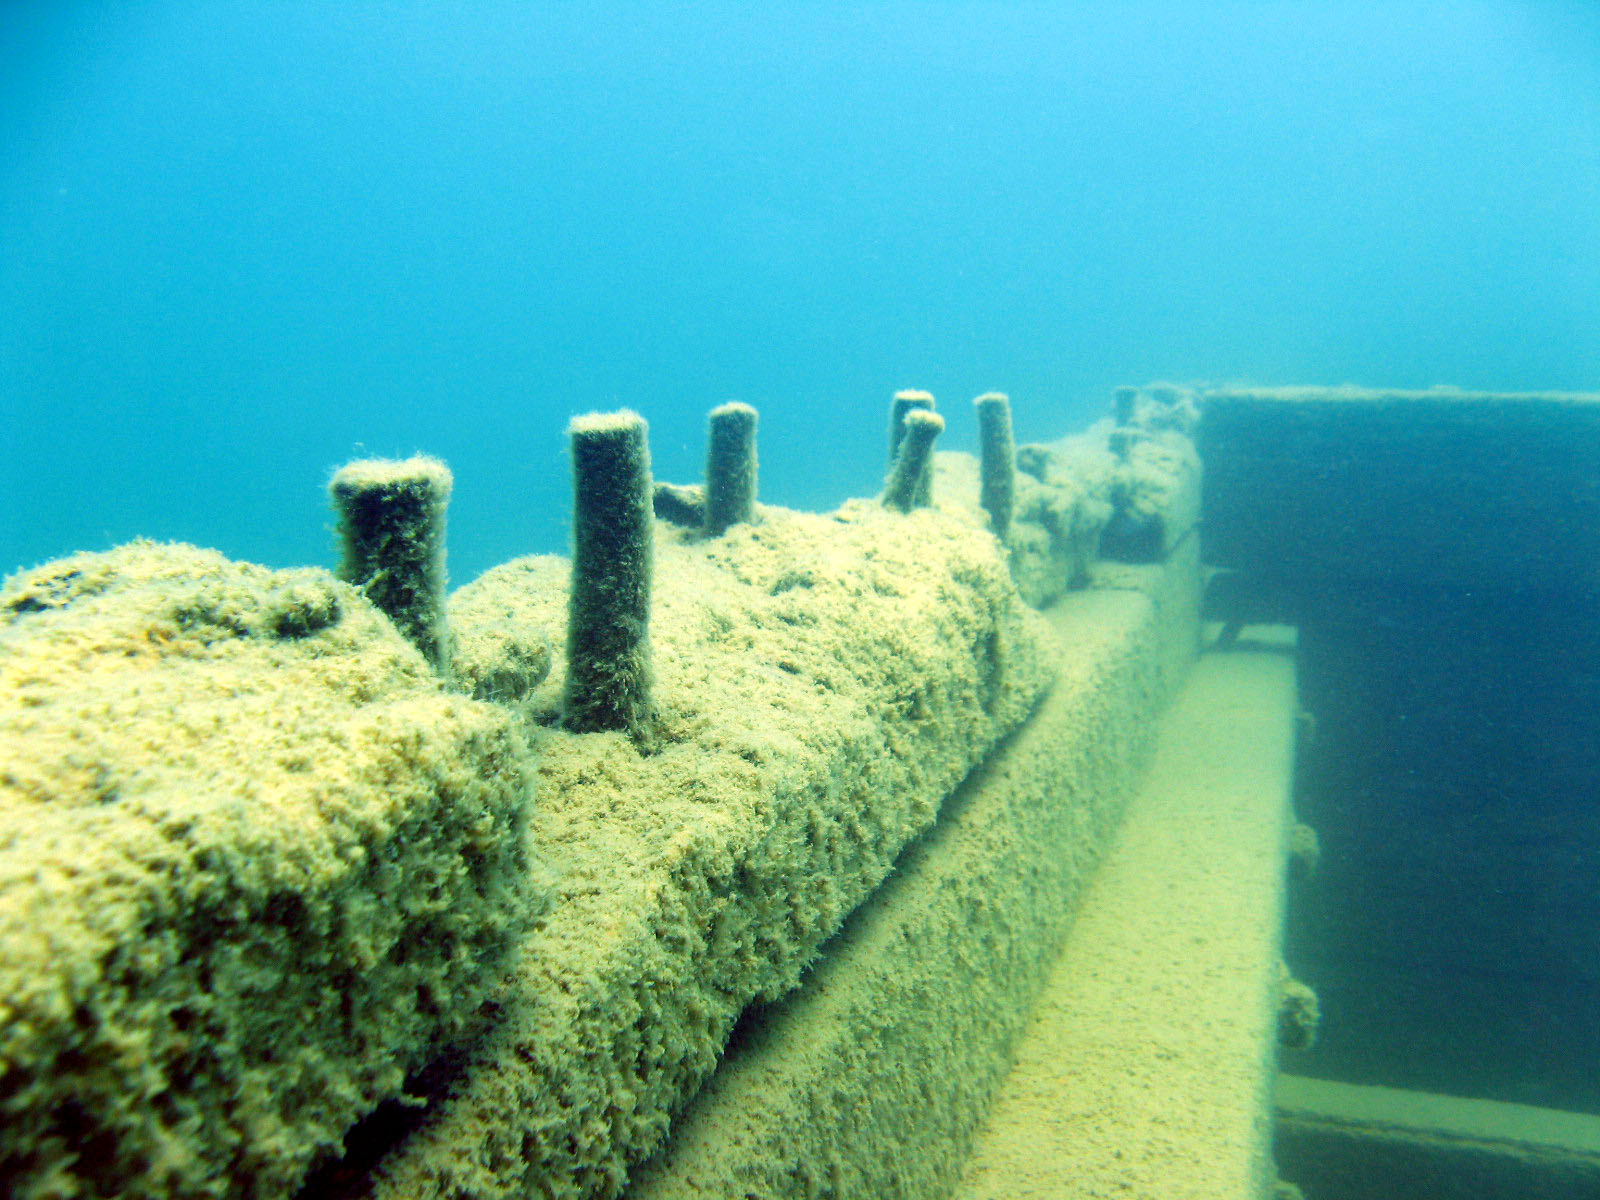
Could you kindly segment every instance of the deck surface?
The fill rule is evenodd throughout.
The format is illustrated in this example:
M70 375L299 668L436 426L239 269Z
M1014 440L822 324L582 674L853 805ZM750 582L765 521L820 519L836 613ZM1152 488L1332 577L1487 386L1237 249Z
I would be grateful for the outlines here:
M1269 1145L1286 824L1288 820L1295 702L1293 660L1285 640L1244 640L1234 652L1204 656L1165 717L1151 771L1088 892L956 1194L960 1198L1094 1197L1252 1200L1270 1180Z

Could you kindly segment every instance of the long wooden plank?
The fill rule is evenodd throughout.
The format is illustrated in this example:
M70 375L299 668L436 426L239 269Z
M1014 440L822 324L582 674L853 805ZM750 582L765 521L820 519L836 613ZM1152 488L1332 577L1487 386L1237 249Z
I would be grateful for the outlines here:
M1282 649L1244 641L1237 652L1203 657L1164 721L1151 770L1085 900L955 1195L965 1200L1114 1196L1125 1199L1252 1200L1272 1179L1268 1151L1285 836L1292 760L1293 661Z

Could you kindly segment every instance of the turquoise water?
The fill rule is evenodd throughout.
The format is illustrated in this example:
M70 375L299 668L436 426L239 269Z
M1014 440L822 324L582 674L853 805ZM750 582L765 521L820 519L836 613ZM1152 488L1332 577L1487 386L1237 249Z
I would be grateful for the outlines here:
M0 570L141 535L192 541L270 565L333 561L322 484L350 456L434 452L457 472L450 562L457 582L517 553L564 550L570 502L561 428L575 411L631 405L650 417L658 477L698 477L706 409L734 397L763 412L763 499L820 508L877 485L887 398L899 386L932 389L952 418L946 446L972 446L969 398L992 388L1013 394L1021 439L1054 437L1101 414L1113 385L1161 377L1513 388L1594 388L1600 356L1600 11L1580 3L642 4L4 3L0 22Z

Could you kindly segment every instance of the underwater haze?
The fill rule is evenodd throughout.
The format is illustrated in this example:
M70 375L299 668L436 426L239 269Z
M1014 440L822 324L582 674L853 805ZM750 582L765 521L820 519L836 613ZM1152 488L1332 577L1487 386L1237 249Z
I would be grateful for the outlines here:
M734 398L762 411L762 500L822 509L879 486L888 396L904 386L931 389L952 419L944 448L971 447L970 398L993 388L1011 393L1021 440L1052 438L1101 416L1113 386L1159 378L1516 390L1600 388L1600 5L1579 2L630 4L226 2L2 2L0 31L0 571L141 536L198 543L271 566L334 562L325 481L349 457L433 453L455 470L450 572L460 582L518 553L566 551L571 495L562 428L575 412L628 405L650 418L657 478L688 482L701 474L706 410Z

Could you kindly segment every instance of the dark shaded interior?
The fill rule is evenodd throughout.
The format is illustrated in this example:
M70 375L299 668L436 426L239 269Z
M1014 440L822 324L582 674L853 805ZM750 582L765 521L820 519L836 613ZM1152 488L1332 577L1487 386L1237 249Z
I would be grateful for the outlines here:
M1298 764L1297 815L1319 833L1320 865L1291 887L1285 955L1293 971L1320 993L1323 1023L1315 1048L1284 1053L1282 1069L1297 1075L1600 1113L1600 909L1594 889L1600 862L1600 608L1595 586L1600 407L1591 397L1307 392L1213 394L1200 439L1206 474L1206 552L1226 572L1213 582L1212 616L1234 623L1286 618L1299 626L1301 701L1306 717Z
M1314 717L1301 756L1296 810L1320 833L1320 868L1290 894L1287 959L1321 994L1323 1035L1314 1050L1286 1056L1285 1069L1328 1078L1576 1110L1600 1111L1600 907L1594 901L1600 830L1594 783L1600 776L1600 628L1591 599L1547 594L1393 589L1386 593L1308 597L1300 624L1302 705Z

